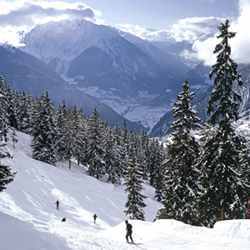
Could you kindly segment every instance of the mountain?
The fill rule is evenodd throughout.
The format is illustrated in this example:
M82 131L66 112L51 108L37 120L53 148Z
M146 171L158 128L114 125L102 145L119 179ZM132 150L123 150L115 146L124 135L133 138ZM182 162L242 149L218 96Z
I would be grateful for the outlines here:
M193 105L199 116L204 122L207 117L207 106L209 97L212 90L212 84L208 77L210 68L202 64L198 64L193 70L191 70L189 74L192 74L195 70L197 73L196 75L204 76L204 78L207 78L207 87L204 87L204 85L200 86L202 88L194 89L193 90L195 94L193 101ZM240 91L242 98L242 103L240 112L241 112L240 116L246 119L250 118L249 117L250 111L250 94L249 96L250 90L250 64L239 64L239 71L242 77L243 85ZM168 110L160 119L151 130L151 136L163 136L167 133L172 121L172 117L171 110Z
M182 83L186 78L190 68L177 56L162 50L156 46L154 44L133 35L108 26L95 24L85 20L66 20L68 21L52 22L42 25L36 27L24 37L23 41L26 45L23 50L37 57L45 62L65 79L71 81L74 88L85 92L111 107L120 114L131 120L140 122L146 127L151 128L165 112L169 105L173 100ZM198 81L201 85L204 80L198 77ZM167 101L164 103L160 102L163 98ZM194 72L192 79L197 77ZM196 81L189 81L192 83Z
M44 91L48 90L52 100L58 103L64 100L70 105L77 105L83 108L85 114L90 115L96 107L100 113L101 117L111 125L116 126L123 126L124 122L124 118L106 105L101 103L95 98L86 94L78 89L76 89L55 72L46 64L38 59L24 52L19 49L8 46L0 46L0 74L4 76L10 85L17 90L29 92L31 94L36 96L41 95ZM144 129L143 127L135 123L128 121L127 122L129 129L140 131Z

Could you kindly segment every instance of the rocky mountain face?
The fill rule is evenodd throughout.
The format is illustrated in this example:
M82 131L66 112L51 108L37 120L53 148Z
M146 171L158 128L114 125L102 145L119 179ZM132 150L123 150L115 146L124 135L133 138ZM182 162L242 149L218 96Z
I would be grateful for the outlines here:
M184 80L189 77L191 86L200 86L206 83L202 76L198 75L194 72L190 74L190 68L176 55L160 48L151 42L141 39L135 36L108 26L95 24L84 20L66 21L49 23L35 27L31 32L26 35L23 42L27 45L23 50L37 57L46 63L70 83L68 89L73 87L94 97L113 108L118 113L133 121L141 122L144 126L151 129L158 120L170 107Z
M77 105L83 108L85 114L89 116L96 107L103 119L105 119L111 125L123 126L124 122L124 118L108 106L102 103L95 98L71 86L59 75L46 64L33 56L16 48L8 46L0 46L0 72L12 87L20 91L25 91L35 96L41 95L43 91L48 90L51 97L57 104L63 100L70 105ZM139 124L127 121L128 127L134 130L141 130L144 128Z

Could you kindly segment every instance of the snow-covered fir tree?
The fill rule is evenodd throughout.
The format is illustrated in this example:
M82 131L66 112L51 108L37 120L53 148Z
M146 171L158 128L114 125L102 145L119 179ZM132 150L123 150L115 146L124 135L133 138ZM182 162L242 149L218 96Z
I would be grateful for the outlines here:
M83 116L83 112L82 111L77 109L77 107L74 107L72 111L72 115L71 122L72 120L71 126L73 138L72 137L73 151L73 155L74 157L77 161L78 165L81 163L85 163L85 157L87 150L87 136L86 134L87 124Z
M7 141L8 130L9 126L9 118L8 111L9 107L8 102L8 87L5 81L1 76L0 78L0 121L1 137L1 141Z
M104 158L105 166L105 170L108 176L108 182L110 182L114 184L116 184L120 183L120 179L122 175L122 162L120 156L120 152L119 147L115 142L114 134L113 133L111 128L107 129L107 133L104 146L105 148Z
M155 152L154 150L155 157L153 157L155 166L154 176L153 181L153 185L155 189L155 199L160 202L163 198L164 179L164 166L162 163L164 159L165 155L165 150L162 144L160 146L158 142L154 142L154 144L156 148Z
M58 162L59 161L65 161L70 159L68 159L67 146L68 145L67 142L68 138L67 133L67 108L65 103L64 101L61 105L60 104L56 113L56 137L55 148Z
M7 146L6 148L8 130L9 126L8 113L7 114L8 109L7 96L7 90L6 86L7 86L3 78L0 78L0 192L5 189L6 189L6 185L13 181L14 175L11 171L11 169L7 165L2 162L3 159L6 158L10 157L10 153L8 151Z
M15 129L19 129L19 125L18 114L19 110L20 110L18 106L19 104L18 93L10 89L9 86L8 87L6 90L6 94L8 105L7 113L8 113L9 126Z
M142 174L141 169L139 165L135 156L135 147L132 147L130 150L129 160L128 161L127 172L125 178L125 182L126 190L128 197L126 204L125 203L126 210L124 211L126 215L127 216L131 219L145 220L144 219L144 209L145 205L144 200L146 198L142 193L143 188L142 185L143 181L142 180Z
M34 159L46 162L50 164L55 164L56 160L56 152L55 148L56 136L56 129L55 120L54 109L47 92L39 99L34 111L33 120L34 118L33 124L33 128L32 132L33 136L32 143L32 155Z
M177 100L173 107L173 117L174 119L171 128L171 141L167 147L167 158L164 162L165 173L164 178L163 204L164 208L160 210L159 217L162 218L173 218L189 224L197 224L197 219L196 200L198 196L199 189L196 183L198 179L198 174L195 168L195 164L199 153L199 145L192 134L192 129L199 128L200 126L200 121L195 112L192 108L191 103L192 98L191 95L188 82L186 80L183 85L183 91L177 96Z
M10 155L7 148L6 147L6 143L3 138L1 128L0 129L0 192L6 189L6 185L13 181L14 177L14 172L13 174L10 168L10 167L3 163L2 160L5 158L9 158L10 156Z
M103 124L100 119L97 110L95 109L91 117L89 118L87 128L87 133L88 139L86 157L85 161L88 163L88 171L89 175L95 177L99 180L105 173L105 163L103 159L104 157L104 147L103 143L104 143L103 139L104 133Z
M32 133L32 106L33 98L29 95L28 95L24 92L18 94L18 111L17 115L18 123L18 130L19 130L25 133L30 134Z
M216 46L214 52L217 56L217 62L213 65L210 73L210 77L213 81L214 85L208 104L209 122L214 125L220 123L220 122L224 123L225 119L232 121L237 120L240 106L241 102L241 97L238 90L243 83L240 75L237 69L238 67L231 57L231 52L230 41L236 34L236 33L229 31L230 25L228 20L227 20L219 26L219 35L216 37L221 40Z
M215 126L211 135L204 139L205 142L203 147L201 156L198 163L198 167L202 172L202 177L203 195L201 196L200 207L201 219L203 224L212 227L218 219L231 219L242 218L247 195L249 191L245 181L244 170L248 168L247 158L243 154L244 143L235 132L233 123L238 117L238 113L241 102L241 97L236 91L242 84L241 78L237 70L237 64L231 58L231 49L229 43L230 39L234 37L235 33L229 31L230 26L228 19L219 26L219 34L217 38L221 40L213 52L217 55L217 62L212 66L212 70L210 76L214 82L214 87L208 105L209 122Z

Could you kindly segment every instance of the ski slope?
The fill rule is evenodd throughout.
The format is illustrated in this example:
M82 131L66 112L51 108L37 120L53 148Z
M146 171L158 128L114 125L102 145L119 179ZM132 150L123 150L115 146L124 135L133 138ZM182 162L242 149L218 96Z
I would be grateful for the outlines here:
M125 243L124 207L126 196L123 186L116 186L101 182L87 175L84 169L79 169L76 165L70 171L61 163L56 167L31 159L31 137L18 132L18 143L14 149L9 145L13 158L5 160L17 173L14 181L10 184L5 192L0 193L0 233L1 237L0 250L95 250L104 249L108 250L147 249L164 249L177 250L181 249L194 250L242 250L249 249L250 241L250 220L228 221L217 223L214 229L210 229L190 226L174 220L163 220L152 222L160 205L153 200L154 190L146 185L144 191L147 198L146 214L147 222L137 221L132 221L136 245ZM97 225L93 223L93 213L98 214ZM60 200L60 210L56 210L55 201ZM62 217L66 217L66 222L61 222Z

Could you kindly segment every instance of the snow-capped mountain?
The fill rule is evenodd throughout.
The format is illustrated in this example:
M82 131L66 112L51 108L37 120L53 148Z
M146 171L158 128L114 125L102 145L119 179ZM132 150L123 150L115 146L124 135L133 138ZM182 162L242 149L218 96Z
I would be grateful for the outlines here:
M74 87L96 97L101 101L110 106L125 117L134 121L139 121L145 126L151 128L165 112L173 101L177 92L186 76L189 71L189 67L182 62L179 57L171 53L164 51L147 41L135 36L104 25L99 25L83 20L66 21L49 23L36 27L29 33L25 37L23 42L26 44L24 50L46 62L66 79L74 83ZM204 79L199 78L198 81L190 81L191 85L202 84ZM160 102L164 99L165 103ZM195 79L195 75L191 78Z
M77 105L83 108L85 114L90 115L96 107L100 113L102 118L107 121L111 125L123 126L124 122L124 118L112 109L95 98L69 85L62 77L52 70L50 68L47 64L19 49L8 46L0 46L0 73L8 82L11 86L20 91L25 91L35 96L40 95L47 90L53 100L58 103L64 100L70 105ZM133 122L127 121L128 127L134 130L142 130L143 127Z

